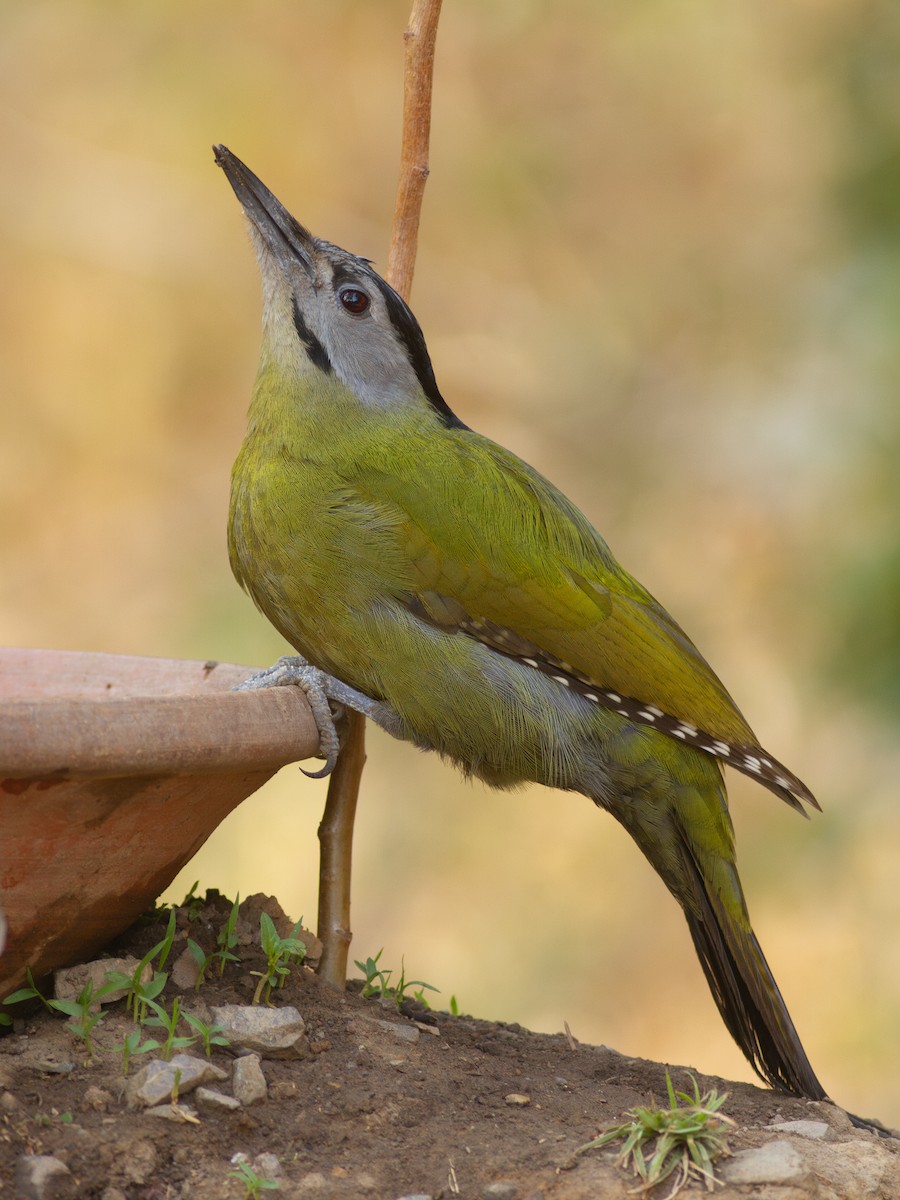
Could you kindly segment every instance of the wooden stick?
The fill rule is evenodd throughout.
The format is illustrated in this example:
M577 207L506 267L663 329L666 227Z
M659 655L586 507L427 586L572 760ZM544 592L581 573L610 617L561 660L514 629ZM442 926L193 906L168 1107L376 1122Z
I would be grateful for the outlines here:
M329 783L325 809L318 830L320 845L320 860L317 935L324 946L318 972L320 977L340 991L345 987L348 952L352 936L350 926L350 902L353 830L360 782L366 758L365 747L365 717L347 709L340 753Z
M425 186L429 172L428 166L433 72L436 35L442 0L415 0L409 24L404 34L405 56L404 112L400 171L386 278L401 296L408 301L410 295L416 257L419 222Z
M415 0L409 24L404 34L405 46L404 108L400 174L386 278L405 300L409 298L415 263L420 212L428 173L428 156L434 53L441 0ZM353 830L360 781L365 761L365 719L357 713L348 711L341 752L329 782L325 811L318 832L320 843L320 863L318 935L324 947L318 974L338 990L345 987L348 952L351 939L350 918L350 892Z

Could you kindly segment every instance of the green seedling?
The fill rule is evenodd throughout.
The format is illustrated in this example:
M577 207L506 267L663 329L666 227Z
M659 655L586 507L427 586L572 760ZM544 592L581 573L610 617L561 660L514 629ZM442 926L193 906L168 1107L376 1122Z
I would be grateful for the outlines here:
M252 1001L254 1005L259 1003L265 988L265 1003L269 1005L272 987L276 985L281 988L290 972L291 962L301 963L306 954L306 944L296 936L302 925L302 919L295 924L289 936L283 938L279 935L271 918L265 911L260 916L260 933L261 945L267 959L265 972L250 972L260 978Z
M126 989L126 1011L131 1011L135 1024L143 1024L147 1018L147 1007L163 990L168 980L168 974L162 971L174 941L176 913L174 908L170 913L165 937L141 959L131 977L122 972L107 972L107 979L113 987ZM146 969L158 955L158 961L150 979L145 982L142 978Z
M627 1112L628 1121L607 1131L577 1150L577 1155L619 1141L623 1143L616 1162L624 1169L629 1169L641 1179L639 1190L644 1193L675 1175L674 1184L666 1199L671 1200L692 1180L702 1182L708 1191L712 1191L717 1183L713 1167L716 1158L730 1153L727 1144L727 1130L735 1123L719 1111L727 1098L727 1093L720 1095L713 1088L701 1097L696 1079L691 1076L694 1087L693 1095L675 1091L667 1071L666 1078L669 1106L661 1109L639 1106Z
M194 987L195 992L199 992L205 977L207 971L214 961L215 956L213 953L207 954L199 944L193 938L187 938L187 948L197 963L198 967L198 972Z
M258 1175L247 1163L239 1163L234 1171L230 1172L231 1176L238 1179L245 1185L244 1200L256 1200L262 1190L270 1190L279 1188L278 1182Z
M383 952L383 946L374 957L369 956L365 961L353 960L364 976L364 982L361 994L363 998L368 998L376 994L386 994L390 977L393 972L389 969L385 970L379 969L378 964Z
M181 903L180 908L186 910L189 922L194 922L199 918L200 912L205 903L205 898L197 895L196 890L200 884L198 879L193 884Z
M131 1058L143 1054L151 1052L159 1048L160 1042L152 1038L142 1042L142 1031L141 1027L135 1027L123 1038L123 1043L115 1048L117 1053L121 1054L123 1059L123 1074L127 1076Z
M201 1042L206 1056L210 1059L213 1046L229 1046L229 1040L224 1034L224 1028L216 1024L206 1025L201 1019L185 1011L182 1016L195 1031Z
M73 1124L73 1115L71 1111L67 1111L60 1113L54 1108L52 1108L49 1114L42 1113L35 1116L34 1120L37 1125L45 1127L51 1126L57 1121L62 1125Z
M424 995L425 989L438 993L439 989L423 981L415 980L406 981L404 959L401 957L401 971L397 986L394 990L394 1000L398 1008L406 997L405 993L410 990L419 989L412 992L414 999L423 1004L426 1009L430 1009L430 1005Z
M233 904L226 922L217 933L217 944L219 948L215 955L219 962L219 975L223 975L226 961L239 962L239 958L231 952L237 943L237 934L236 927L239 914L240 898L238 893Z
M3 1003L8 1004L13 1004L30 999L37 998L47 1009L52 1010L52 1002L41 993L35 984L32 973L30 968L26 968L26 978L28 982L28 986L19 989L4 998Z
M158 953L159 957L156 966L157 970L162 971L166 962L174 941L176 918L176 913L173 909L170 914L165 937L145 955L144 962L149 964Z
M392 969L380 969L378 964L383 952L383 947L374 957L367 957L364 963L355 959L355 965L363 972L365 979L361 995L365 998L378 994L385 997L392 993L394 1002L398 1008L406 997L406 992L416 988L412 996L426 1007L431 1008L424 994L425 989L435 992L440 990L424 981L406 979L404 958L401 958L401 969L397 987L392 989L389 985L390 978L394 973Z
M141 977L147 965L147 961L143 959L131 976L118 971L107 972L107 980L116 987L126 989L126 1011L131 1012L135 1024L141 1024L146 1020L147 1008L163 990L168 980L167 973L157 971L146 981Z
M46 998L36 986L30 969L25 969L28 985L5 997L4 1003L15 1003L34 998L38 999L49 1011L58 1012L70 1017L69 1028L83 1040L92 1059L94 1055L91 1032L107 1015L99 1010L99 1000L115 990L118 985L108 981L95 992L93 981L89 979L75 1000Z
M187 942L188 949L198 963L199 971L194 991L199 991L207 971L214 963L218 961L218 975L222 976L227 962L239 962L240 960L232 951L237 942L236 926L239 913L240 898L239 894L232 906L227 920L217 933L217 950L207 954L197 942L189 938Z
M163 1006L152 1000L148 1001L149 1005L154 1011L156 1015L145 1018L143 1025L165 1030L166 1036L160 1047L162 1057L167 1061L171 1058L173 1051L189 1047L196 1039L196 1035L188 1036L176 1036L176 1030L181 1017L179 998L175 997L172 1003L172 1011L169 1015Z
M108 983L95 992L92 980L88 980L75 1000L55 999L48 1001L49 1006L71 1018L67 1026L84 1042L90 1057L95 1057L91 1034L95 1027L108 1015L99 1008L100 999L114 990L115 986Z

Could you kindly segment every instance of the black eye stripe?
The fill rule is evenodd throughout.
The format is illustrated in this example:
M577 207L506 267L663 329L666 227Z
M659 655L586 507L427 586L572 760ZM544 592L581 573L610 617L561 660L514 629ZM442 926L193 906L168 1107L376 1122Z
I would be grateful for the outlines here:
M332 372L333 367L327 352L320 340L314 335L305 320L295 297L292 302L293 323L299 338L314 366L326 373Z

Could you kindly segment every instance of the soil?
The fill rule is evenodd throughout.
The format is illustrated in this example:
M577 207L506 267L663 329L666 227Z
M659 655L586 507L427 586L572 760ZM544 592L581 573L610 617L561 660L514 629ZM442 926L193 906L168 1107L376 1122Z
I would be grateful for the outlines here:
M0 1198L27 1196L147 1200L227 1198L246 1195L232 1158L242 1151L259 1175L277 1178L280 1190L271 1195L385 1198L505 1197L509 1200L624 1198L636 1181L616 1165L614 1151L575 1152L632 1107L666 1095L665 1065L624 1057L609 1048L578 1044L564 1032L552 1036L407 1004L361 995L359 983L341 994L324 984L308 965L294 969L272 1002L296 1007L307 1023L299 1058L262 1058L269 1098L234 1112L165 1121L128 1106L121 1057L114 1049L133 1026L118 1000L95 1030L93 1059L62 1017L43 1010L16 1021L15 1031L0 1040ZM814 1120L829 1124L828 1140L880 1155L899 1146L853 1128L842 1111L738 1083L697 1075L699 1086L729 1092L724 1110L736 1124L729 1143L735 1153L785 1135L765 1129L774 1122ZM168 1009L177 994L186 1009L204 1013L211 1005L251 1003L263 963L257 943L235 947L241 961L204 980L198 992L168 982L163 998ZM231 906L214 892L206 900L177 910L177 937L167 971L191 937L210 952ZM854 1190L829 1190L814 1172L801 1186L724 1186L718 1196L843 1197ZM52 1155L69 1167L38 1194L13 1183L26 1155ZM167 913L134 925L108 952L139 957L164 936ZM876 1185L858 1193L881 1198L900 1196L900 1153L878 1168ZM692 1090L692 1078L684 1068L669 1068L677 1089ZM212 1061L230 1071L233 1052L216 1047ZM282 931L289 925L274 902L266 905ZM131 1077L147 1062L133 1059Z

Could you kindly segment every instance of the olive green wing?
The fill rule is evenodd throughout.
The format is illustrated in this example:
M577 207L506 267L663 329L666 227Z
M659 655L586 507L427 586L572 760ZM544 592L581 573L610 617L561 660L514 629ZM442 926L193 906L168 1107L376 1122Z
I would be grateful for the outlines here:
M700 747L766 785L797 808L791 792L816 803L800 780L764 751L726 689L692 642L662 606L616 562L602 538L582 515L554 486L511 453L469 430L453 431L437 440L425 438L416 449L416 475L384 470L366 470L359 481L372 496L403 512L403 520L394 528L409 566L409 593L400 599L416 617L451 633L476 638L498 652L550 675L598 704L661 731L675 740Z

